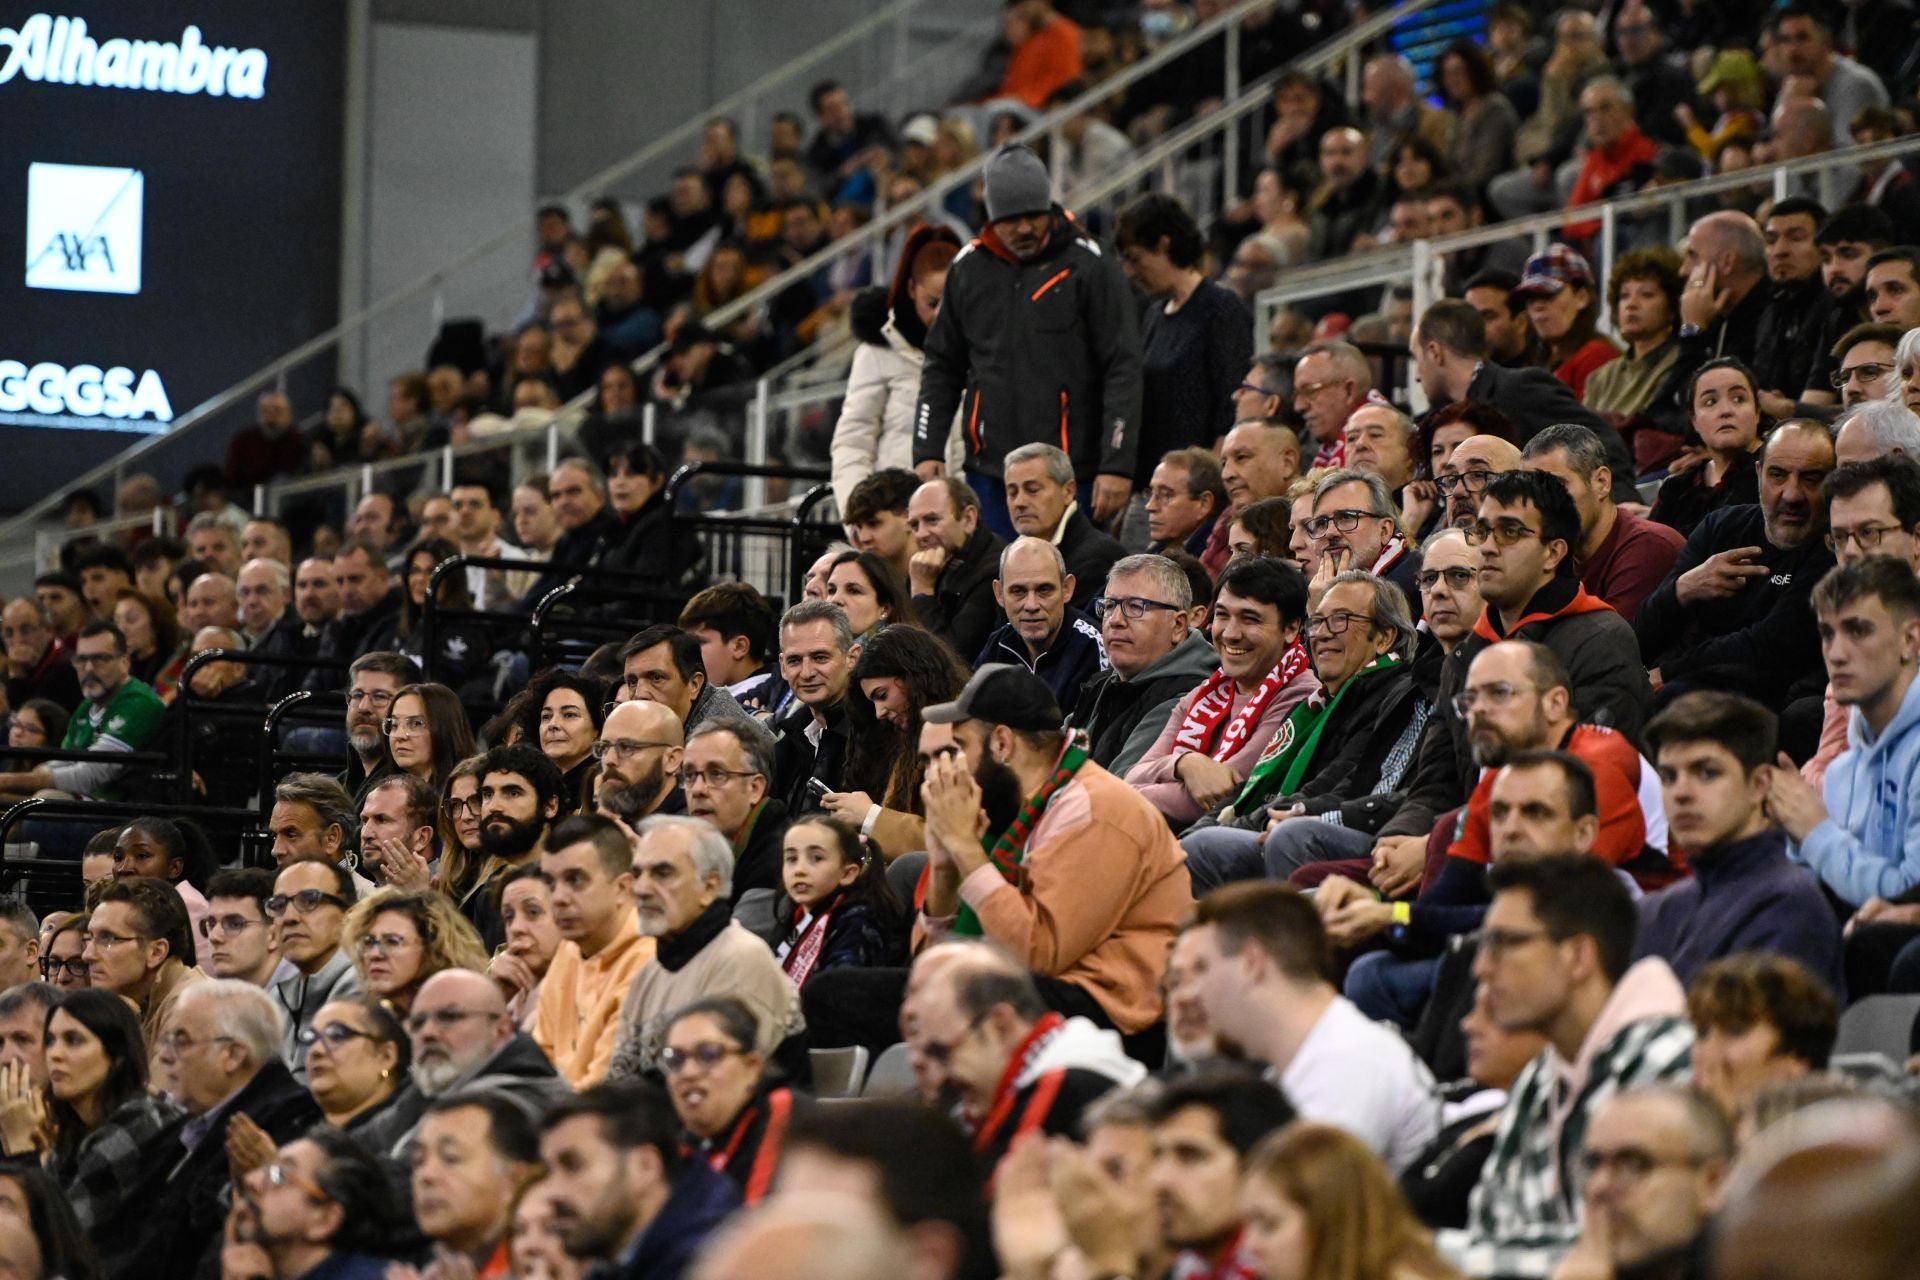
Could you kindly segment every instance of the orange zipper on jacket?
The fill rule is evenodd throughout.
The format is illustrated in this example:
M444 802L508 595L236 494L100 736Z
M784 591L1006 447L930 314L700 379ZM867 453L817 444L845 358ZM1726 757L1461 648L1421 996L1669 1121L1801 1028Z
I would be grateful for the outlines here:
M1069 403L1067 390L1063 389L1059 392L1060 404L1060 448L1063 453L1068 453L1071 457L1071 451L1069 447Z
M1030 300L1036 301L1055 285L1068 276L1071 271L1070 267L1061 270L1038 287L1031 296Z
M977 426L980 404L981 393L980 389L976 388L971 411L968 420L968 434L972 444L973 452L977 455L981 453L981 442Z

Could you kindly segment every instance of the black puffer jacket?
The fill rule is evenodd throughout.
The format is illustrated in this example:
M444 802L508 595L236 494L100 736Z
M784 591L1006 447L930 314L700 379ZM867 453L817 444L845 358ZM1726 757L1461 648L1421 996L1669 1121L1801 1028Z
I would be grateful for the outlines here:
M1005 453L1029 443L1051 443L1069 454L1081 482L1103 473L1133 479L1136 470L1141 398L1141 348L1135 300L1116 258L1091 239L1056 205L1054 234L1033 260L1018 261L989 227L952 262L941 310L929 333L914 428L914 463L944 460L948 426L961 409L968 468L999 478Z

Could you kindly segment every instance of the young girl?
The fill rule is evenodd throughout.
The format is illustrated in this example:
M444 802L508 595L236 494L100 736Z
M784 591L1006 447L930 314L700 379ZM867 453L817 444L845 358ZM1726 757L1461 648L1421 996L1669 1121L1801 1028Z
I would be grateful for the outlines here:
M784 906L793 924L776 954L796 987L803 987L812 974L836 967L881 967L903 964L907 955L903 910L885 878L883 861L869 851L855 827L825 815L811 814L791 824L784 838L783 863Z

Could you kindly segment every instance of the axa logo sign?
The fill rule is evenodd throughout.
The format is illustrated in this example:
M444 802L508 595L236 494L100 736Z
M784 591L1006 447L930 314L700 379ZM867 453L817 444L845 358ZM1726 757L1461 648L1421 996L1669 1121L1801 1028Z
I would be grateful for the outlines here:
M207 43L199 26L187 25L177 42L95 37L84 18L35 13L15 27L0 28L0 45L7 53L0 65L0 85L19 77L34 82L248 99L263 98L269 61L264 50L236 48Z
M136 295L141 288L144 188L144 175L136 169L58 164L34 163L29 166L27 212L25 285L31 288Z

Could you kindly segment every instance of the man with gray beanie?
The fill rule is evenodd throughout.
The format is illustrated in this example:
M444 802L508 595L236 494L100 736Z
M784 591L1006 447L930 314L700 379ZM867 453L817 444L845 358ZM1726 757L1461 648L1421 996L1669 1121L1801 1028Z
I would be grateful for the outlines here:
M1003 488L1003 458L1019 446L1042 442L1061 448L1073 462L1078 502L1097 524L1109 522L1126 510L1136 469L1141 403L1141 349L1134 298L1116 257L1102 248L1051 196L1051 180L1042 162L1024 145L1008 144L991 157L984 174L988 226L952 263L942 307L928 335L915 420L914 462L923 480L942 475L946 430L957 408L963 417L967 482L980 494L983 522L1005 539L1015 537Z

